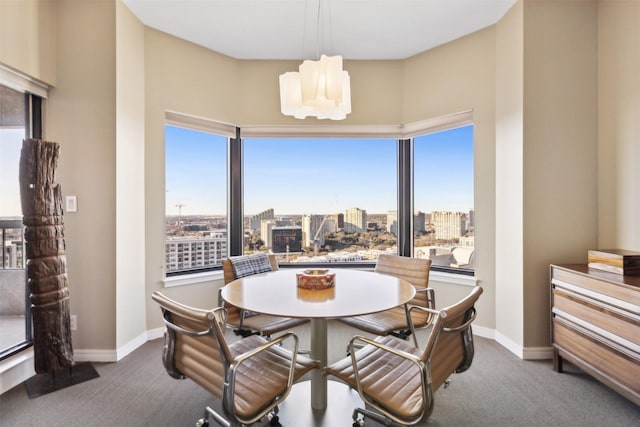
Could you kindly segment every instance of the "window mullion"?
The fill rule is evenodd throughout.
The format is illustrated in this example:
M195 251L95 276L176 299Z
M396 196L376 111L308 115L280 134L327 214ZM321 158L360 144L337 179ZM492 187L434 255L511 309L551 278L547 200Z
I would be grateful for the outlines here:
M412 139L400 139L398 142L398 226L397 237L398 255L412 257L413 237L413 172L412 143Z
M228 179L229 183L227 192L228 196L228 246L229 256L243 255L243 238L244 234L243 225L243 178L242 141L240 137L240 128L236 128L236 138L229 138L228 157Z

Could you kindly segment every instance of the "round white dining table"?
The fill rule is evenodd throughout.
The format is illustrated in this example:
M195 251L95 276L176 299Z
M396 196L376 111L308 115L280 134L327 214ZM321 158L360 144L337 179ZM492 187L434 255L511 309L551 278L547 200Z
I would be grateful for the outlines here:
M324 367L327 363L327 319L354 316L382 311L399 306L411 300L415 294L415 288L407 281L390 276L363 270L337 268L329 271L335 274L335 284L332 288L320 290L311 290L298 288L296 274L304 270L282 269L277 271L253 275L234 280L222 288L221 294L223 299L233 305L250 311L279 316L306 318L311 319L311 357L321 362ZM327 379L319 369L311 372L311 405L313 409L327 409Z

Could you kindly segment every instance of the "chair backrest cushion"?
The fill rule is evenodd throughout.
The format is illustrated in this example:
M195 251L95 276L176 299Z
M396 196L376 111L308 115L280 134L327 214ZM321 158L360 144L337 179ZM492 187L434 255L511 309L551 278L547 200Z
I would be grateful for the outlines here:
M259 254L255 254L230 258L232 266L236 279L260 273L273 271L267 254Z
M471 326L455 331L447 331L450 329L454 329L464 324L474 315L474 305L483 291L482 287L477 286L462 300L440 311L445 314L437 317L423 354L423 360L430 357L431 363L432 386L435 392L453 372L462 372L469 367L473 358L474 350Z
M168 298L159 292L155 292L151 297L162 307L165 318L173 324L188 331L195 332L210 330L208 334L196 337L174 331L168 328L165 334L165 341L163 351L163 359L166 367L170 374L175 374L170 369L175 369L201 386L218 398L222 397L225 370L222 356L226 351L227 357L231 355L225 339L221 336L221 330L218 323L210 321L211 311L198 309L181 304Z
M388 254L380 254L376 262L375 272L393 276L410 282L417 289L422 289L428 287L431 260L427 259L413 258ZM427 294L420 291L409 304L427 307Z
M237 256L224 259L222 263L223 267L224 279L225 285L236 279L254 274L278 270L277 258L272 254L250 254L252 255Z

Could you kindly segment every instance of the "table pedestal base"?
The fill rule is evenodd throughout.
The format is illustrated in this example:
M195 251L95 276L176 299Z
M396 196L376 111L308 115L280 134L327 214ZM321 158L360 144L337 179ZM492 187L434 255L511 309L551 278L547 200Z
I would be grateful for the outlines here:
M331 427L351 425L353 410L364 405L357 392L340 382L329 380L328 385L328 399L327 408L323 410L311 409L310 404L311 386L309 381L303 381L294 385L292 391L283 403L279 405L279 418L282 425L286 427L304 426L309 427Z

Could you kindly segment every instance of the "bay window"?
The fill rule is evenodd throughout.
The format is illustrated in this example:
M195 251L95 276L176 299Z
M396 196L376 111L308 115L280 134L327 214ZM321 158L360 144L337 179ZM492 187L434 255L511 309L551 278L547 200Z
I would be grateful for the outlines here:
M373 266L379 254L388 253L432 259L432 269L473 275L475 256L473 194L473 126L468 112L459 119L420 123L398 138L389 137L388 128L378 136L375 130L352 137L339 126L305 136L305 128L259 131L206 122L181 121L173 114L165 127L166 161L166 217L165 266L168 275L219 269L222 258L229 256L260 252L275 253L282 266Z

